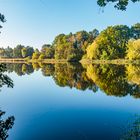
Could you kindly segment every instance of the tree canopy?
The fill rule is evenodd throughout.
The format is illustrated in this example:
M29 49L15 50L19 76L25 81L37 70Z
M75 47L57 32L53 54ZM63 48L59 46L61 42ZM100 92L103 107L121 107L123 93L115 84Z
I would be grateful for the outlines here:
M44 44L39 51L39 49L34 49L34 48L30 46L18 45L16 47L12 48L8 46L7 48L0 48L0 57L5 58L25 58L25 60L34 59L41 61L45 59L53 59L62 61L77 62L82 59L108 60L117 59L125 59L128 54L133 54L127 51L131 51L129 46L130 46L129 40L136 40L140 39L140 23L137 23L129 27L126 25L120 25L110 26L105 29L99 33L100 32L96 29L95 29L89 32L82 30L84 31L79 31L75 33L64 34L60 34L56 36L52 44ZM136 59L140 59L138 56ZM133 55L135 57L134 52ZM137 43L138 44L139 40ZM138 46L137 49L138 51Z
M130 40L127 46L128 48L127 52L127 56L126 57L130 60L140 60L140 39L136 40Z
M100 33L100 34L95 40L92 45L90 45L87 49L87 58L92 59L104 59L102 60L113 59L124 58L126 51L126 45L129 39L131 38L130 31L129 27L125 25L117 25L115 26L111 26L106 29Z

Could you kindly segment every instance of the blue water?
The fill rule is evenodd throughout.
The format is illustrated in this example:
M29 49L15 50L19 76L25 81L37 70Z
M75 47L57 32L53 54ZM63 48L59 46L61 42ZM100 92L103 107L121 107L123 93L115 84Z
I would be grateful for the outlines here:
M135 115L140 113L139 106L140 108L140 100L133 98L129 96L122 97L108 96L99 89L95 94L92 90L81 91L74 88L64 87L60 87L56 85L52 77L44 77L41 73L41 71L36 71L30 75L18 76L13 72L13 73L8 74L14 82L14 88L10 88L2 87L0 94L0 106L3 111L6 111L5 118L12 115L15 117L15 121L13 127L9 132L8 140L116 140L121 139L130 122L131 122L135 119Z

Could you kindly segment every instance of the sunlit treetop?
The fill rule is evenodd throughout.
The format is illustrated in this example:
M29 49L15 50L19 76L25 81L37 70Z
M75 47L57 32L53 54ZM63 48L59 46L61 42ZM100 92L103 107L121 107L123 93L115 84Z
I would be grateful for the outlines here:
M97 0L97 4L101 7L105 7L109 2L115 3L114 7L118 9L118 10L122 10L122 11L126 10L127 7L129 2L132 1L133 3L138 2L140 2L140 0Z

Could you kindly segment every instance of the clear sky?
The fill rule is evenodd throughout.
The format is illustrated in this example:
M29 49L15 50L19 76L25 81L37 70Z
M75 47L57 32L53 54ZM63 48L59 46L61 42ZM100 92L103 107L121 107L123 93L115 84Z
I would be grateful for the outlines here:
M68 34L66 33L74 32L72 33L82 30L90 31L96 28L101 31L110 25L123 24L130 26L140 21L140 3L132 4L131 2L129 5L126 12L119 11L113 8L113 4L109 4L105 9L104 7L104 13L97 4L95 0L0 0L0 12L5 15L7 22L3 24L3 27L1 31L0 38L0 47L4 47L9 46L14 47L18 44L28 45L40 48L44 44L48 43L52 43L52 42L56 35L63 33Z

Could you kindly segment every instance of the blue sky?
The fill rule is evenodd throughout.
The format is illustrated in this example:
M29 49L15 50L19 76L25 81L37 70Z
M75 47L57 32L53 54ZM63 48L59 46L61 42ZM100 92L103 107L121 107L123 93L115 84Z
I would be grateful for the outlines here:
M90 31L96 28L100 31L111 25L121 24L125 24L130 26L140 21L140 3L132 4L131 2L129 5L126 12L119 11L113 8L113 4L110 4L105 8L103 13L101 8L96 4L96 0L0 0L0 12L4 14L6 18L7 22L3 24L3 28L0 35L0 47L4 47L9 46L14 47L18 44L29 45L34 47L41 48L42 45L46 43L51 43L57 34L63 33L68 34L66 33L74 32L72 33L82 30Z

